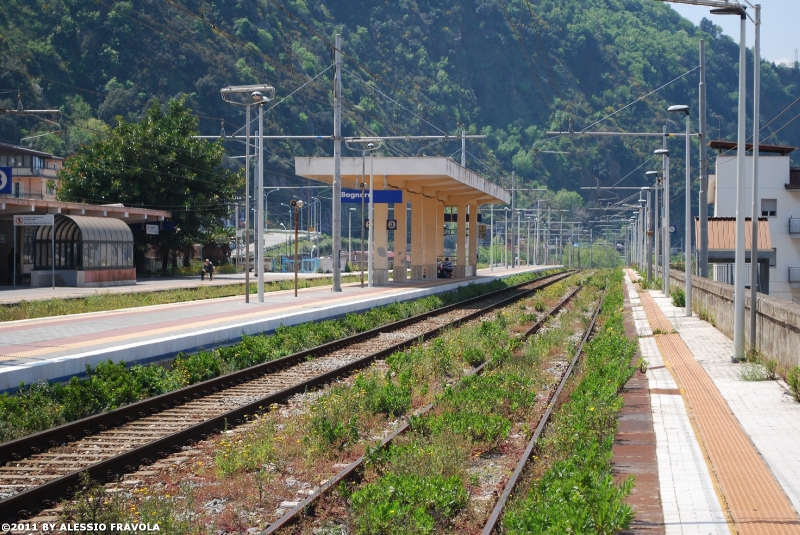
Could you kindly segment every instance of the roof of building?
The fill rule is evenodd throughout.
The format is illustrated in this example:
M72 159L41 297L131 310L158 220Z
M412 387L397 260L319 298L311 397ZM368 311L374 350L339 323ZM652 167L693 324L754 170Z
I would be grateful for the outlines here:
M135 223L147 221L161 221L172 217L171 212L167 211L120 206L103 205L103 206L79 203L50 200L42 200L0 196L0 217L8 215L18 215L55 214L105 217L122 220L126 223Z
M371 162L358 157L341 158L341 172L342 188L357 188L363 168L368 175L372 169L374 179L375 189L384 189L384 178L388 189L399 189L435 198L448 204L466 203L491 204L506 204L510 202L510 196L508 192L449 158L441 157L406 157L402 158L374 157ZM334 164L333 157L295 157L295 173L300 176L327 183L332 183Z
M51 159L64 160L64 158L62 157L21 146L16 145L3 142L0 142L0 151L9 151L17 153L35 156L43 158Z
M114 243L134 243L133 234L130 227L122 220L104 217L79 216L75 215L59 215L54 219L56 236L57 240L73 239L77 238L79 230L81 242ZM36 240L43 239L47 240L51 239L52 226L40 226L37 232Z
M708 217L708 251L735 251L736 217ZM758 218L758 242L757 244L759 251L772 251L769 224L768 218ZM750 248L752 232L751 218L745 218L745 240L746 248ZM699 226L697 223L699 218L695 217L695 228L696 238L699 243Z
M790 182L784 185L787 190L800 190L800 168L790 168Z
M786 156L798 148L797 147L793 147L777 145L771 145L759 144L759 153L774 153ZM738 146L737 142L718 140L712 140L707 144L712 148L718 150L735 150ZM746 143L746 151L752 151L753 147L753 143Z

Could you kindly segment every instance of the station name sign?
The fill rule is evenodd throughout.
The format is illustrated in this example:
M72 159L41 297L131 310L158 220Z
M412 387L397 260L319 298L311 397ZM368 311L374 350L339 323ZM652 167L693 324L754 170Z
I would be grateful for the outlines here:
M403 203L402 190L373 190L374 196L373 202L381 204L398 203ZM342 189L341 203L362 203L362 190L356 189ZM369 190L363 190L363 200L365 203L369 202Z

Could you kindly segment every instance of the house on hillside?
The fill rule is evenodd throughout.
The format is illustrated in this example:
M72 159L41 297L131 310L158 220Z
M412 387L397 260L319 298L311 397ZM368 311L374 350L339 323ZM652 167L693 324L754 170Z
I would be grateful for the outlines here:
M759 218L766 218L769 228L769 241L772 252L767 259L769 267L769 294L775 297L800 303L800 169L792 168L789 155L797 148L772 145L760 145L759 156L759 173L757 207ZM710 175L709 202L714 204L714 217L730 218L736 216L737 146L735 142L711 141L708 145L720 152L716 159L716 176ZM745 209L747 217L751 214L752 198L753 160L752 153L747 154L745 168ZM747 144L748 151L752 151L752 146Z
M12 167L12 197L41 200L55 200L58 182L57 173L63 164L64 158L24 147L6 143L0 142L0 167Z

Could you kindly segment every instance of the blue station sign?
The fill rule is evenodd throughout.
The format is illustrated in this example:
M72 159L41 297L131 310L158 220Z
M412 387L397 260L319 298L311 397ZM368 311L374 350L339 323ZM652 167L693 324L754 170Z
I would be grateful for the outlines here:
M373 202L381 204L402 203L402 190L373 190L374 196ZM341 203L362 203L362 190L358 189L342 189ZM369 190L364 190L363 195L363 202L368 203L369 201Z
M12 167L0 167L0 194L12 194Z

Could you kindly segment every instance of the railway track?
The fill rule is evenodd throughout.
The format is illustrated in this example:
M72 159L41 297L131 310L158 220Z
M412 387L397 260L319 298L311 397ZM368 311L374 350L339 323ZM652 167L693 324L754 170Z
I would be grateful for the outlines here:
M570 375L586 341L593 329L602 302L601 298L575 355L566 369L558 386L549 399L547 408L523 456L490 518L483 533L487 535L493 532L502 510L527 461L531 456L533 448L550 416L560 393ZM336 488L343 482L355 476L363 467L366 457L362 456L351 463L317 489L315 493L304 499L261 533L261 535L272 535L278 533L301 520L305 512L313 509L316 503L329 491ZM544 314L521 335L526 338L535 334L542 328L547 320L553 317L577 295L583 286L578 286L567 293L560 301ZM386 448L399 436L410 430L411 425L407 421L379 443L378 449ZM469 375L483 373L489 361L486 361L470 371ZM429 404L413 413L417 416L422 416L433 408L434 404Z
M237 372L0 445L0 523L29 517L39 510L51 508L79 485L81 473L87 473L95 482L113 481L122 474L150 464L229 427L242 424L249 418L297 393L315 388L424 339L436 336L444 330L516 301L570 276L573 272L563 272L471 299Z

